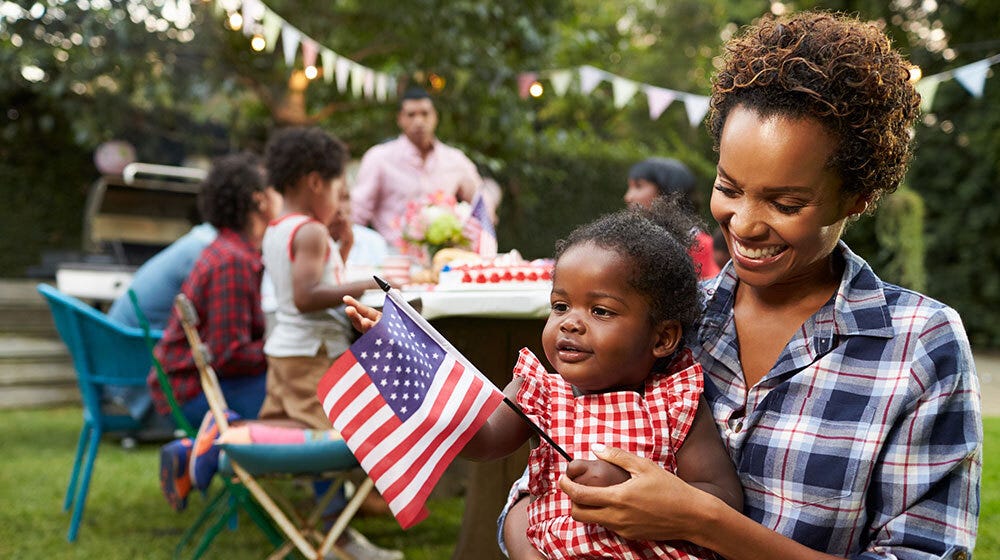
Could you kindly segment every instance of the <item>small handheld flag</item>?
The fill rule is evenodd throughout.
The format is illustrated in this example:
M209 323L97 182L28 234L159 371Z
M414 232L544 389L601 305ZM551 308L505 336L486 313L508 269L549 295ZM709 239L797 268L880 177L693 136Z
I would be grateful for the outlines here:
M401 526L406 529L421 521L428 513L425 506L428 495L448 465L505 398L503 394L405 302L395 289L387 293L380 320L335 361L318 385L317 394L334 428L340 432L363 468L373 480Z
M470 215L463 228L463 234L470 240L471 250L484 257L491 258L496 257L498 249L496 232L486 205L485 199L479 190L472 201L472 209Z

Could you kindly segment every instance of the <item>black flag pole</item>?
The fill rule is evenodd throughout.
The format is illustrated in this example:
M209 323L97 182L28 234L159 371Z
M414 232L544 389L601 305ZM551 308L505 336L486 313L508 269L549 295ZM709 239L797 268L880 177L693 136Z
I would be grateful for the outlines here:
M408 316L424 328L442 347L458 356L465 365L479 373L478 367L476 368L417 312L401 298L393 297L391 290L392 286L377 275L373 277L378 285ZM574 461L568 453L552 440L550 436L546 433L522 411L518 405L505 396L503 402L508 406L536 432L539 436L568 461Z

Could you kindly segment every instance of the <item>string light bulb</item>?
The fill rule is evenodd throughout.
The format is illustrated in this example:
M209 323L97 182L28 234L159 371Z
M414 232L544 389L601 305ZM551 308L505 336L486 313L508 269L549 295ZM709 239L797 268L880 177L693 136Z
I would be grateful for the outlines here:
M445 78L437 74L431 73L428 79L433 90L440 91L444 89L446 82Z
M915 83L919 81L922 77L922 69L918 66L915 65L909 68L909 80L911 83Z
M257 52L263 51L266 47L266 41L263 36L259 34L255 34L251 40L250 44L252 49Z
M228 23L229 27L233 30L241 30L243 23L243 19L242 15L238 12L232 12L228 17Z
M316 66L310 65L305 68L304 73L306 78L310 80L315 79L318 75L318 70Z
M544 93L544 87L540 82L536 80L529 87L528 91L532 98L540 98Z

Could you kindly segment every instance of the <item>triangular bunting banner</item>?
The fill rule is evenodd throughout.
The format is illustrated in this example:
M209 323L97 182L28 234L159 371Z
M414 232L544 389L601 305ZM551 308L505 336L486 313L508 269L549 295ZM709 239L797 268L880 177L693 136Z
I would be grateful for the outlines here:
M651 120L657 120L662 114L676 98L676 94L674 91L653 86L648 86L644 89L648 99L649 114Z
M279 35L284 22L281 17L267 9L262 17L263 36L265 40L265 47L268 52L273 52L276 46Z
M382 102L386 101L388 92L387 91L387 76L382 73L378 73L375 80L375 96L377 101Z
M710 98L706 96L701 96L689 94L684 96L684 103L689 122L692 127L696 127L701 123L708 111L710 103Z
M982 97L984 89L985 82L991 63L989 59L985 59L974 63L963 66L954 70L954 78L973 96L977 98Z
M518 94L523 100L530 96L530 87L533 85L537 78L538 74L534 72L526 72L520 73L517 77L518 85Z
M303 63L305 67L315 67L318 53L319 46L313 39L306 37L301 41L303 57Z
M261 18L265 10L263 3L258 0L243 0L242 7L243 26L242 28L245 36L252 36L256 30L257 23Z
M603 71L593 67L585 65L579 68L580 76L580 82L581 92L585 95L590 94L604 79L605 74Z
M324 48L320 54L322 65L323 76L326 83L332 83L335 73L335 63L337 56L332 50Z
M932 108L933 102L941 80L935 77L931 77L922 79L915 84L915 88L921 97L920 108L922 112L930 112Z
M347 59L339 56L336 60L336 80L338 92L345 93L347 88L348 81L350 74L351 62Z
M549 77L554 93L561 97L565 95L568 90L572 78L572 74L570 70L557 70L549 73Z
M638 90L638 83L628 79L616 76L612 79L613 95L614 104L616 108L621 109L634 97Z
M302 34L299 30L286 23L282 27L282 37L284 58L287 66L293 66L296 54Z
M365 68L360 65L352 63L350 69L351 85L353 97L358 98L362 96L364 84L364 74Z
M375 93L375 72L368 68L364 68L363 76L363 91L365 99L370 99L374 97Z

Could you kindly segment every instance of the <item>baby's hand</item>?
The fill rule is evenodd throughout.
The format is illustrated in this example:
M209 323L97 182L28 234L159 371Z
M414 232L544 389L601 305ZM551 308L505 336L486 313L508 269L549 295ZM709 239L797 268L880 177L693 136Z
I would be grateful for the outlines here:
M577 483L589 486L600 487L612 486L626 481L631 478L627 471L616 465L597 459L599 460L575 460L569 463L566 472L567 477Z
M375 325L381 317L381 312L359 302L354 298L350 296L344 296L343 301L346 307L345 311L354 328L360 332L365 333Z

